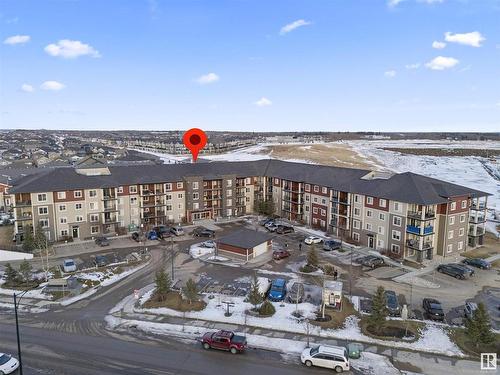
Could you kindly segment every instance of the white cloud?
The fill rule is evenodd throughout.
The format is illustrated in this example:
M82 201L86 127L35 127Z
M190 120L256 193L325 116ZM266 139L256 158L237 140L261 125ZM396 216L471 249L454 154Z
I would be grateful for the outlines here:
M391 7L395 7L400 4L400 3L405 0L388 0L387 3L388 6Z
M496 106L500 108L500 102L499 100L496 104Z
M404 1L407 1L405 0L387 0L387 3L388 7L393 8L397 6ZM419 3L433 4L436 3L442 3L445 1L443 0L415 0Z
M444 42L435 41L432 43L432 47L436 49L442 49L446 47L446 43Z
M417 69L422 65L419 63L412 63L414 64L409 64L405 65L405 68L408 69Z
M443 0L416 0L419 2L430 4L438 3L442 3L445 1Z
M6 44L10 45L23 44L29 42L31 38L30 37L29 35L14 35L16 36L11 36L5 39L3 43Z
M22 84L21 89L22 91L30 93L34 92L34 87L31 85L24 83L26 84Z
M41 84L40 88L44 90L58 91L64 89L66 86L63 84L59 82L55 81L46 81Z
M433 70L443 70L451 68L459 64L459 60L456 59L452 57L448 57L438 56L426 64L426 67Z
M445 40L448 42L461 44L470 46L475 47L481 47L481 43L486 39L482 36L480 32L476 31L472 32L459 34L454 34L450 32L445 32Z
M81 42L73 40L63 39L55 43L47 45L44 50L48 54L52 56L65 58L69 59L87 55L96 58L100 57L99 52L89 45Z
M208 84L216 82L220 80L220 78L217 74L213 73L209 73L201 76L195 80L202 85Z
M384 72L384 76L390 78L392 78L396 76L397 72L394 70L391 70Z
M260 107L269 106L273 105L272 104L272 101L265 97L262 97L254 103L256 105Z
M311 22L306 21L302 19L299 19L282 27L280 31L280 34L283 35L292 31L300 27L306 26L311 24Z

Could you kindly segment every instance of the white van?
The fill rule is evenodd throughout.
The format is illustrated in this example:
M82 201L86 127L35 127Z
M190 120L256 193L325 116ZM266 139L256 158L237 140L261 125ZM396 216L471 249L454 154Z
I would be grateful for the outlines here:
M338 373L345 371L349 371L350 367L349 362L347 349L343 347L322 345L317 347L304 349L301 355L301 362L309 367L315 366L333 369Z

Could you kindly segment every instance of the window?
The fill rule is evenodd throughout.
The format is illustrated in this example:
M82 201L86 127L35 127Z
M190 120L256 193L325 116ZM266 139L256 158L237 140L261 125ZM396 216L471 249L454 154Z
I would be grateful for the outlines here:
M60 224L66 224L67 222L67 218L65 217L60 217Z
M178 204L178 209L183 209L183 204L181 203Z
M327 188L326 187L322 187L322 192L323 194L327 194Z
M356 194L355 196L354 194L354 201L355 203L359 203L360 199L360 196Z
M99 226L91 226L91 234L99 233Z
M314 192L319 192L319 186L315 185L314 184L314 189L313 187Z
M166 210L168 211L172 211L172 205L166 205Z
M305 191L309 192L310 190L310 184L305 184Z
M199 208L199 203L193 203L193 210L198 210Z
M172 200L172 195L170 194L166 194L166 200Z
M358 208L354 208L354 216L360 216L360 209Z
M130 186L129 187L129 193L133 194L137 193L137 187L136 185L132 185Z
M385 221L385 214L383 213L379 213L379 219L383 221Z
M230 197L232 196L232 190L227 190L226 193L227 196Z
M452 230L451 229L448 233L448 239L453 239L454 235L454 231Z
M172 184L170 183L166 183L165 186L165 190L167 191L171 191L172 189Z
M89 204L89 208L90 210L94 210L97 209L97 206L95 202L90 202Z
M231 216L232 214L232 210L231 209L227 209L226 212L226 216Z
M183 183L181 182L177 182L176 187L177 185L177 189L182 189L183 187Z
M233 180L229 179L227 181L226 179L227 185L227 187L232 187L232 181Z
M318 202L318 198L316 197L315 196L313 200L316 204Z
M358 241L359 241L360 237L359 233L353 232L352 236L353 240Z
M326 205L326 199L322 199L321 203L324 205Z
M48 213L48 207L39 207L38 210L39 215L47 215Z
M232 199L227 199L227 204L228 206L232 206Z
M83 216L76 216L76 222L83 222Z
M387 204L387 201L384 199L380 199L379 201L379 205L380 207L384 207L385 208Z
M96 197L97 195L97 191L95 190L90 190L89 193L89 197Z
M74 199L75 198L80 198L84 195L83 194L81 190L77 190L73 192Z
M450 206L451 211L454 211L456 208L456 202L452 202Z
M245 181L246 186L247 185L251 184L251 178L246 178Z
M457 248L459 251L463 249L463 241L459 241L457 244Z
M68 230L66 229L60 231L61 236L66 237L68 236Z
M277 186L279 184L279 180L280 179L276 178L275 177L274 182Z
M398 216L394 216L393 219L393 225L396 226L400 227L402 223L402 218Z
M395 244L392 244L391 247L391 252L394 253L399 254L400 252L400 246Z
M309 212L309 206L305 206L305 211L308 212Z
M245 190L248 194L250 192L250 188L246 188Z
M192 184L192 189L196 190L199 189L199 183L196 181L195 180Z
M455 221L455 217L454 216L450 216L449 219L449 225L454 225Z
M464 236L465 231L464 228L460 228L459 231L459 236Z
M372 231L372 224L370 223L366 223L366 230Z
M447 252L449 253L453 251L453 244L449 244L448 246L447 244Z
M367 210L366 212L366 216L368 217L372 217L373 216L373 212L371 210Z
M200 193L196 192L194 193L193 194L193 200L198 200L199 198L199 194Z
M358 220L353 220L353 228L356 229L360 229L360 221Z
M463 214L461 215L460 216L460 223L464 223L466 218L466 216L467 215Z
M386 229L382 226L378 226L378 233L382 235L384 234L385 230Z
M399 202L394 202L394 210L397 212L401 211L400 210L400 206Z
M305 196L305 201L308 202L310 201L310 196L308 195Z
M117 189L117 193L119 193L119 194L123 193L123 186L119 186Z
M183 198L183 194L182 193L178 193L177 196L180 200L181 199Z
M368 204L372 205L373 203L373 197L368 197L370 196L366 197L367 204Z
M66 205L62 204L63 205L59 205L59 211L66 211Z
M46 202L47 200L47 194L43 193L39 194L38 193L37 198L38 202Z
M95 214L91 214L90 217L90 222L98 222L99 220L99 215Z
M316 214L318 213L318 208L317 207L313 207L313 213Z
M326 210L322 209L321 210L321 216L326 216Z
M401 239L401 232L399 231L393 230L392 233L392 239L395 240L400 241Z
M467 207L467 200L462 200L461 204L461 208L464 209Z
M325 226L326 222L324 220L320 220L320 224L323 228Z
M136 205L137 203L137 197L131 197L130 200L130 204L132 205Z
M60 199L65 199L66 197L66 193L64 192L57 192L57 198Z
M377 239L377 248L379 249L383 249L385 244L383 240L379 239Z
M81 210L82 208L82 203L76 203L75 205L75 209L77 210Z
M48 228L49 226L49 220L47 219L41 219L40 218L39 223L42 228Z

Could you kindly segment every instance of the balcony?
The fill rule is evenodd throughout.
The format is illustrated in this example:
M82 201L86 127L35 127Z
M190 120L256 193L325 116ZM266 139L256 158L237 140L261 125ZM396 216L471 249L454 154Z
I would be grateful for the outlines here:
M478 203L472 203L471 208L471 209L476 210L485 210L486 208L486 203L482 202Z
M486 222L486 217L482 215L480 216L470 216L469 221L471 223L476 224L480 224Z
M31 206L31 200L23 200L21 201L16 201L15 203L15 207L24 207Z
M424 217L422 211L408 211L407 216L407 217L418 220L431 220L435 218L435 212L431 211L428 211L424 213Z
M103 200L115 200L118 198L114 195L104 195L103 198Z
M345 198L333 197L332 200L333 203L337 203L345 205L349 205L351 203L349 203L347 198Z
M421 229L421 227L419 226L407 225L406 230L407 232L412 233L417 235L421 235L420 231ZM424 228L423 235L428 235L433 233L433 226L425 226Z
M294 193L301 194L305 191L297 186L285 185L284 184L283 190L286 191L292 192Z
M480 236L484 235L485 231L486 230L482 227L477 226L475 232L474 231L474 227L470 228L468 234L470 236Z
M408 239L406 242L407 247L408 247L415 250L424 251L434 248L431 242L425 242L421 247L420 242L420 241L413 239Z

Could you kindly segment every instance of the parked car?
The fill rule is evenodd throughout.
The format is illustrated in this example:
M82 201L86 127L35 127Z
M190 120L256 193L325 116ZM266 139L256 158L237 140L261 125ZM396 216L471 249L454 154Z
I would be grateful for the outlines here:
M181 236L185 233L183 228L179 226L173 226L175 227L171 227L170 230L171 233L176 236Z
M290 256L290 252L286 250L282 249L280 250L274 251L272 256L274 260L280 260Z
M206 240L208 241L204 241L201 245L202 247L211 248L215 248L216 246L216 245L215 241L211 240Z
M95 263L97 267L103 267L107 265L108 263L106 257L102 255L97 255L95 258L94 263Z
M159 238L156 232L157 231L152 230L148 232L147 237L148 240L158 240Z
M398 298L395 292L391 290L387 290L384 292L386 303L386 308L388 311L389 315L394 316L399 316L401 312L401 309L399 303Z
M271 219L267 221L266 221L264 225L265 228L266 226L266 228L271 225L275 225L277 224L275 220L276 219Z
M65 259L63 262L63 271L66 273L71 272L75 272L77 269L76 264L73 259Z
M303 283L298 282L294 282L287 292L287 302L292 303L302 303L304 296L304 287Z
M475 311L479 308L478 307L477 303L473 302L466 302L465 305L464 310L464 314L465 318L470 319L472 319L473 316Z
M322 239L320 237L316 236L309 236L305 238L304 243L308 244L308 245L321 243L322 241Z
M339 241L331 240L325 240L323 244L323 250L328 251L336 250L341 249L341 244Z
M437 271L441 273L443 273L456 278L457 279L466 279L470 274L471 273L461 267L457 267L457 264L442 264L437 267Z
M161 239L170 237L171 235L170 227L169 227L165 225L159 225L152 228L157 234L157 236Z
M18 360L10 355L3 353L0 352L0 374L10 374L14 372L18 369L19 365L19 364Z
M475 275L475 271L470 267L467 266L467 265L460 263L456 263L453 265L463 270L467 275L467 276L471 277Z
M279 226L273 223L274 224L266 225L265 227L268 231L273 232L277 231L277 230Z
M201 340L204 349L214 349L230 351L233 354L241 353L246 349L247 345L246 337L244 336L237 335L230 331L221 330L217 332L208 332L204 334Z
M131 235L131 237L134 241L139 242L140 242L140 233L138 232L133 232Z
M202 227L198 227L197 228L196 227L192 233L194 237L204 237L213 238L215 235L215 231Z
M286 289L286 280L284 279L276 279L272 281L271 287L268 294L268 299L272 301L279 302L284 300L286 295L287 290Z
M100 236L95 239L95 244L96 244L102 247L109 246L110 244L110 240L104 236Z
M274 222L274 219L272 218L267 218L262 220L258 223L263 226L264 226L269 223L272 222Z
M435 320L443 321L444 319L444 313L441 304L438 300L431 298L424 298L422 302L422 306L424 310L424 317L427 317L428 319Z
M462 262L463 264L471 266L482 269L490 269L491 267L491 263L483 259L479 258L465 258Z
M385 264L384 259L381 257L373 255L369 255L360 259L360 263L364 266L368 267L373 269L379 266L381 266Z
M294 230L293 226L285 225L278 225L277 229L276 230L277 233L280 234L293 233L294 231Z
M314 348L307 347L301 354L301 362L308 367L315 366L327 368L335 370L335 372L340 373L344 371L349 371L350 367L347 349L343 347L321 345Z

